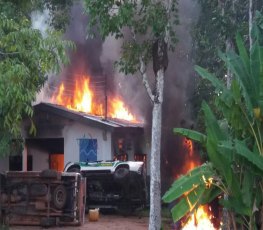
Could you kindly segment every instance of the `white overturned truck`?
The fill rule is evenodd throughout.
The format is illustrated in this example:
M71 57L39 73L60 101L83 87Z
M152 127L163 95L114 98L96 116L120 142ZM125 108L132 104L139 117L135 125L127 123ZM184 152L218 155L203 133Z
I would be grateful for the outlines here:
M132 161L98 161L94 162L88 162L68 163L65 167L64 171L69 172L80 172L83 176L87 178L87 192L86 205L90 208L97 208L104 209L111 208L127 214L138 208L145 206L146 202L146 171L144 162Z

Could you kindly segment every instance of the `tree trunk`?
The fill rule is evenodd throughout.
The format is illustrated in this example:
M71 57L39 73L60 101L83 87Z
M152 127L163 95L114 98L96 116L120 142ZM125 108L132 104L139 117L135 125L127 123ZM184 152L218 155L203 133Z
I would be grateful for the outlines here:
M161 139L162 117L162 104L163 100L164 78L164 70L160 69L157 73L156 93L154 103L153 101L152 122L152 129L151 148L150 171L150 211L149 230L161 230L161 190L160 161Z

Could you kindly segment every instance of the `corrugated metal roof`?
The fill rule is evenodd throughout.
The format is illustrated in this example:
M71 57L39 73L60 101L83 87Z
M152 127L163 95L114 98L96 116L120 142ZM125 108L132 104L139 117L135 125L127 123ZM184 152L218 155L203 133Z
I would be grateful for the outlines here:
M143 128L143 123L139 123L131 122L125 120L109 118L105 119L105 118L101 116L97 116L90 114L69 109L63 106L55 104L41 102L41 103L35 105L36 108L41 107L48 108L57 112L58 114L60 110L61 113L66 113L74 115L80 117L78 118L86 119L92 121L97 122L101 124L115 128L122 127L126 127L133 128L131 127L138 128Z

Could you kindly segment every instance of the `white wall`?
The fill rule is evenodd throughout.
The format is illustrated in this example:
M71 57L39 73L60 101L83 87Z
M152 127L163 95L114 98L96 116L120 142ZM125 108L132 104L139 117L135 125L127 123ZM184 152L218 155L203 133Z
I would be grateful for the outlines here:
M97 128L89 127L86 125L75 123L72 124L67 126L66 125L63 131L64 141L64 164L68 163L70 161L74 162L78 162L79 160L79 141L78 139L84 138L97 139L97 160L109 160L113 158L112 154L111 145L111 133Z
M4 157L6 158L0 158L0 172L3 171L8 171L9 169L9 157Z
M28 148L28 155L32 155L32 171L41 171L49 168L49 155L48 153L35 148Z

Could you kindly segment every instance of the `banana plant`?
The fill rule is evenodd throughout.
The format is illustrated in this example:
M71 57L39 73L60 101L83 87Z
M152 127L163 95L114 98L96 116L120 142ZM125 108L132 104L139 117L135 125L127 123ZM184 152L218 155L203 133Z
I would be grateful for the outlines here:
M206 102L202 102L202 109L206 126L205 135L196 131L179 128L175 128L174 132L189 138L200 143L206 151L208 158L208 162L194 169L174 182L169 190L164 195L162 200L166 203L174 202L174 206L171 210L174 221L177 221L203 204L208 203L220 195L228 199L220 199L220 204L232 214L232 229L255 229L263 224L262 208L263 196L263 145L262 141L263 123L263 47L260 43L260 30L254 25L254 35L256 35L253 46L248 53L240 35L236 35L236 42L237 52L220 53L219 55L233 74L233 78L230 90L227 88L224 82L203 68L196 65L195 69L202 78L206 79L214 86L216 95L215 104L221 118L217 118Z

